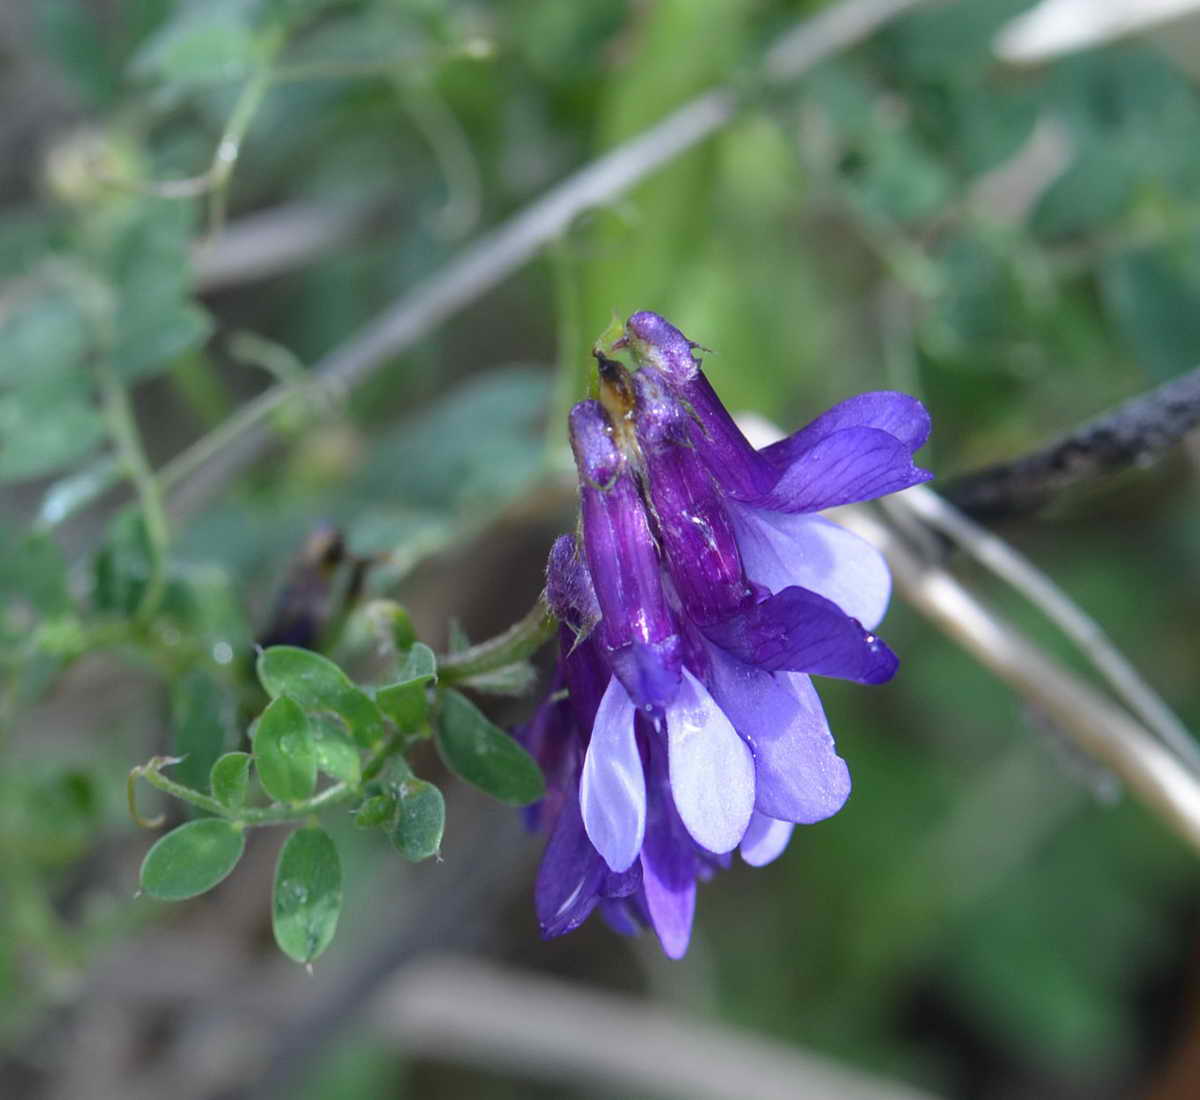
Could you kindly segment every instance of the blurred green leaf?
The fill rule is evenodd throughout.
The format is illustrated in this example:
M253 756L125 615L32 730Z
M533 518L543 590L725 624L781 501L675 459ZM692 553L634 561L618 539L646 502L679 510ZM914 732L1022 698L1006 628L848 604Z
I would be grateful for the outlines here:
M1167 247L1131 251L1114 257L1105 264L1101 273L1105 299L1129 345L1141 363L1160 381L1200 364L1200 260L1197 253L1200 237L1193 234Z
M83 394L65 392L52 385L47 387L31 386L0 394L0 481L22 480L47 475L79 463L93 453L105 437L105 427L98 411Z
M89 381L83 363L90 343L87 323L75 299L65 291L48 289L41 292L13 296L13 302L0 305L0 387L40 387L53 393L68 389L86 392ZM51 381L58 383L56 387L46 386Z
M259 678L269 695L276 696L286 693L307 710L334 714L343 720L349 733L357 743L370 748L388 734L386 720L373 700L353 684L342 670L330 660L310 651L288 646L275 646L262 651L257 664Z
M175 769L180 781L194 789L203 789L217 760L233 740L235 723L235 704L225 684L203 667L193 666L173 681L170 690L172 729L171 753L182 759Z
M249 774L252 757L248 753L236 751L227 753L213 763L210 774L210 789L214 797L224 805L234 810L241 808L244 804L249 782Z
M206 3L190 5L149 39L134 59L133 70L137 75L183 86L228 82L246 76L254 66L258 47L250 19L251 5L243 0L206 0Z
M273 894L273 926L276 942L284 953L297 962L310 963L327 948L335 933L342 902L342 879L340 862L335 844L325 831L317 827L306 827L293 832L281 850L276 870Z
M245 844L244 832L231 822L218 818L206 818L181 825L162 837L151 847L141 866L140 879L142 890L152 897L169 901L183 900L204 893L222 881L235 867L243 852Z
M354 821L356 827L364 829L379 827L391 822L396 811L397 805L395 797L390 794L376 794L365 799L356 810Z
M256 769L263 788L272 799L282 802L293 802L309 798L315 789L317 774L317 762L308 717L300 705L286 695L280 695L269 704L257 721L253 740Z
M536 762L513 738L491 722L465 697L454 691L445 691L442 696L437 721L436 739L439 750L448 767L461 778L501 801L514 806L528 805L544 796L544 781Z
M435 785L414 777L408 777L395 783L396 811L388 837L399 852L411 861L418 862L439 854L444 828L445 808L442 793Z

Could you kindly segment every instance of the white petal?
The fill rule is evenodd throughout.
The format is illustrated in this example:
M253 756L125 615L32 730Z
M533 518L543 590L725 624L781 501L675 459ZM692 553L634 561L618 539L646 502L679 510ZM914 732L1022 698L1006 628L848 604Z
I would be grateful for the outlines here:
M755 811L740 847L740 853L744 861L751 866L761 867L773 861L785 850L794 828L793 823L776 820Z
M593 845L613 872L623 872L633 864L641 849L646 824L646 794L644 774L634 732L635 707L617 677L612 677L599 705L581 775L580 806L586 832Z
M855 534L817 515L777 513L730 503L728 507L747 577L775 593L795 584L828 598L868 629L874 629L883 618L890 596L892 577L880 552Z
M753 811L755 791L754 761L750 750L701 683L685 667L682 686L674 703L666 709L669 779L676 807L688 832L699 845L717 854L731 851L742 839Z

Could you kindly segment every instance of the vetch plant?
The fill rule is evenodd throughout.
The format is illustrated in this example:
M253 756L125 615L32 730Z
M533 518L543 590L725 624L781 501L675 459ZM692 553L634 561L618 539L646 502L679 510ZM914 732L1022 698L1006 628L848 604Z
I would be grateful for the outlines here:
M378 602L371 617L396 656L396 681L372 688L356 684L332 661L308 649L279 645L260 651L256 673L271 701L249 729L252 752L229 752L214 763L205 792L163 774L178 759L158 757L131 772L130 789L138 777L213 816L185 823L158 840L142 864L142 888L165 901L192 897L218 884L237 865L249 827L296 823L280 854L272 902L276 941L289 956L308 964L329 945L338 921L343 886L336 845L316 820L327 809L349 810L360 827L382 829L404 857L419 861L439 853L445 806L437 786L413 774L406 753L431 735L451 772L502 801L526 809L528 821L550 833L535 890L538 923L547 937L576 928L597 906L619 932L652 926L669 956L679 958L688 947L698 883L727 865L735 848L748 864L764 865L782 853L795 825L821 821L840 810L851 791L848 769L836 752L811 674L878 684L893 676L898 660L874 632L888 604L891 577L879 552L814 512L909 487L930 477L912 461L930 430L921 403L900 393L873 393L848 400L781 442L757 451L747 442L700 369L694 345L659 315L641 311L595 353L599 368L596 396L573 407L568 430L580 479L580 533L560 537L551 549L545 593L525 620L494 640L439 658L414 636L402 608ZM506 693L531 681L526 659L557 632L560 656L547 697L514 740L453 686ZM263 797L251 797L252 773Z

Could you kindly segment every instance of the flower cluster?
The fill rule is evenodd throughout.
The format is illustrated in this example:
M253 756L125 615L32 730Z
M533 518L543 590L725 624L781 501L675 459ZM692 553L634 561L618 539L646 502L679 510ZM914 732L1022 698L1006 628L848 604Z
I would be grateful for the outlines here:
M728 864L735 848L750 865L767 864L785 848L795 824L817 822L839 811L850 793L849 773L835 747L810 674L881 684L895 673L897 659L874 632L891 594L888 569L876 549L814 512L910 487L930 477L912 462L930 427L921 403L899 393L868 393L845 401L786 439L758 451L750 445L705 378L692 343L659 315L642 311L630 317L613 349L628 349L634 371L599 353L599 399L579 403L570 414L570 435L580 480L581 535L560 537L549 556L546 597L560 621L560 661L551 691L520 735L546 772L548 795L531 816L550 833L535 890L538 920L547 938L575 929L597 907L620 932L651 925L669 957L681 957L689 941L697 883Z

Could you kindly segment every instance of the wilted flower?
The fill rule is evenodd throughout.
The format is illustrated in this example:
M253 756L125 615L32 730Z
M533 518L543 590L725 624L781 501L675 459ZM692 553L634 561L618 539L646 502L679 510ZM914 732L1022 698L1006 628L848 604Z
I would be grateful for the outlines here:
M911 459L928 434L928 417L920 403L899 393L865 394L837 406L789 438L757 452L746 440L700 370L691 342L655 313L637 313L615 346L629 348L639 368L633 373L600 354L600 399L575 406L570 424L581 492L581 545L566 535L555 544L548 570L547 598L563 624L560 665L554 688L522 735L547 772L549 794L539 813L551 834L537 884L537 915L547 937L576 928L599 903L610 923L624 932L649 923L672 958L684 954L690 933L696 883L726 864L735 847L750 864L763 865L783 851L795 823L813 823L838 812L850 793L849 772L836 751L809 673L879 684L894 675L897 659L873 632L887 607L891 578L878 551L834 523L808 513L908 487L929 478Z

